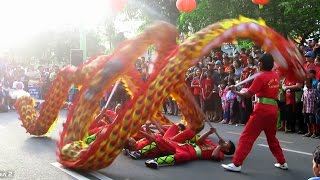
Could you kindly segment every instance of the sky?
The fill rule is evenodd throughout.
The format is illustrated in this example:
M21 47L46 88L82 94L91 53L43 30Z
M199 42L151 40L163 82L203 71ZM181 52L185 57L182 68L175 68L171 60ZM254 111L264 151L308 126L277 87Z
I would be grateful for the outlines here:
M1 25L0 32L0 50L11 47L16 47L32 38L33 35L50 30L61 30L70 27L83 27L88 29L93 28L102 23L106 18L111 16L112 14L109 0L0 0L0 21ZM126 30L132 29L132 23L119 28L128 29Z

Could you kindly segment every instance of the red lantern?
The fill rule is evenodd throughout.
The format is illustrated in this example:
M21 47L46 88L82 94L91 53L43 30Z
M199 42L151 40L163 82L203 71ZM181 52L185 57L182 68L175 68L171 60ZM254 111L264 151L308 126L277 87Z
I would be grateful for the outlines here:
M110 0L110 4L113 11L117 12L122 11L125 7L127 3L127 0Z
M253 0L251 1L255 4L258 4L260 9L264 7L262 6L266 4L269 3L270 0Z
M190 12L196 9L196 0L177 0L176 2L176 6L179 11L184 12Z

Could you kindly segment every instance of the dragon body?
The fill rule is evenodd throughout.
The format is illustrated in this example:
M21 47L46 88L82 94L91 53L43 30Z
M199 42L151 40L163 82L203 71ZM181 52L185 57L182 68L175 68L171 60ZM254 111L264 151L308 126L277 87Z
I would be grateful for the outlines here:
M177 101L188 126L197 131L201 130L204 125L204 115L192 96L193 96L184 80L187 69L196 64L199 59L208 54L211 49L219 47L225 42L238 38L247 38L252 40L274 56L278 69L296 79L303 80L306 75L302 67L301 56L292 42L288 41L279 34L266 26L262 20L258 21L241 17L237 19L231 19L222 21L209 26L198 32L180 44L176 40L178 36L176 28L169 24L161 22L156 23L135 38L123 42L110 56L101 56L89 61L77 68L69 66L60 71L51 88L39 113L35 111L32 97L22 97L16 102L16 107L24 128L32 135L41 136L46 134L57 119L59 111L68 94L69 88L73 85L81 86L81 89L69 111L58 144L57 154L59 162L66 167L81 170L98 170L109 166L123 149L124 143L128 138L137 134L141 126L148 120L154 119L163 123L171 123L159 111L166 97L171 96ZM131 97L125 104L112 124L100 131L93 142L89 145L85 144L83 140L88 135L89 127L100 110L98 101L119 80L123 81ZM154 46L157 52L157 58L152 62L153 70L147 80L143 82L135 68L135 62L150 46Z

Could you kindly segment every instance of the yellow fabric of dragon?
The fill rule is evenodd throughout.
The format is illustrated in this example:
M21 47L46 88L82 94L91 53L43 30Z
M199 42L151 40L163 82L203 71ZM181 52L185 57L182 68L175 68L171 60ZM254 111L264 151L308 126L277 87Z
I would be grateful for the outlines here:
M254 20L243 17L237 19L228 19L206 27L181 43L177 44L178 33L175 27L165 22L157 22L135 38L125 41L110 56L101 56L78 67L67 66L59 72L47 95L39 113L35 111L33 98L25 97L18 99L16 106L22 125L30 134L38 136L45 135L57 119L59 112L66 98L71 85L81 86L81 90L69 111L58 145L57 155L60 163L66 167L81 170L98 170L109 166L122 150L126 139L136 134L145 122L154 118L163 123L169 122L158 112L165 98L171 95L178 103L188 126L197 131L201 130L204 125L204 116L200 108L194 100L193 96L184 80L187 69L196 64L198 60L209 53L211 49L219 47L225 42L229 42L237 38L249 38L275 57L278 68L283 72L291 73L294 78L301 80L305 79L305 72L301 68L301 56L292 42L288 41L270 28L261 20ZM111 125L100 132L94 142L89 145L83 144L83 139L87 136L89 127L100 110L98 102L119 78L125 83L131 95L131 99L123 105L122 109L117 117ZM140 79L138 73L135 69L135 61L151 46L155 46L158 55L153 64L154 68L146 82Z

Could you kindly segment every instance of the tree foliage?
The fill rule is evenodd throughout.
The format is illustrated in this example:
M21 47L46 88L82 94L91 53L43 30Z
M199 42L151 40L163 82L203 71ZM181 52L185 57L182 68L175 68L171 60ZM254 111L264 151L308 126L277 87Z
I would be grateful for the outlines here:
M176 7L176 0L135 0L133 1L129 1L126 12L128 13L131 18L138 18L148 20L146 21L163 20L169 22L175 25L180 14Z
M320 30L320 5L319 0L272 0L260 10L257 5L248 0L197 0L197 9L190 13L180 13L176 7L176 0L130 0L124 13L128 19L138 19L146 21L140 28L142 30L148 24L155 20L163 20L177 25L180 31L185 32L195 32L209 25L221 20L231 18L237 18L241 15L255 19L262 17L268 25L285 36L289 36L304 43L306 38L319 38ZM46 32L33 37L29 43L22 47L11 50L13 54L28 59L38 59L41 63L64 62L68 62L70 54L70 49L75 49L79 48L79 32L75 29L62 32ZM98 54L103 50L102 43L110 42L106 47L111 51L118 43L124 39L123 34L117 32L110 18L102 29L100 33L92 32L87 32L87 44L88 56L92 56ZM248 42L244 42L245 47Z
M208 25L221 20L229 18L236 18L241 15L253 18L262 17L268 25L285 36L290 36L294 39L300 37L303 41L310 36L319 36L317 32L320 30L320 24L319 20L320 14L320 4L318 0L275 0L271 1L261 9L250 1L246 0L226 0L222 1L218 0L199 0L198 3L197 9L191 13L184 13L180 14L177 24L181 31L188 32L191 26L194 31L198 31Z

